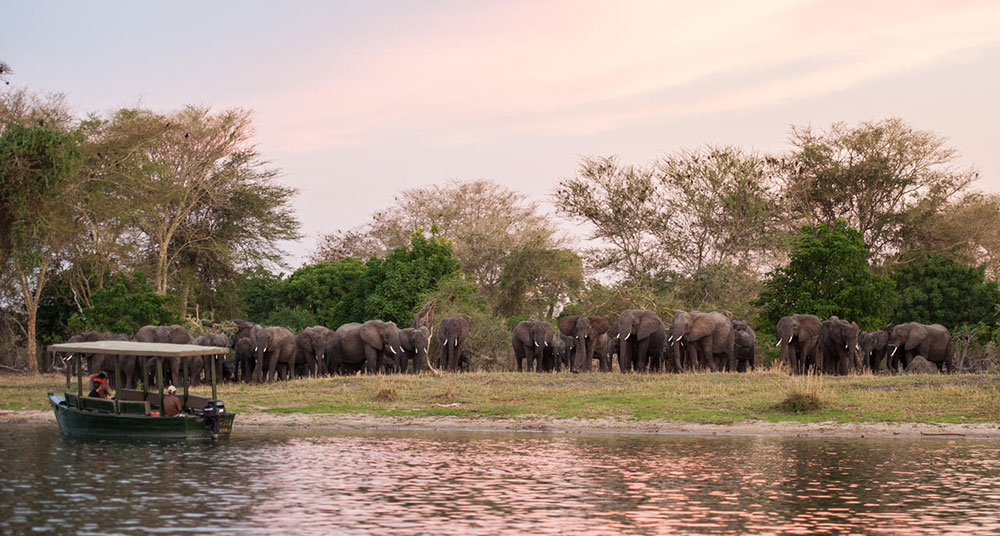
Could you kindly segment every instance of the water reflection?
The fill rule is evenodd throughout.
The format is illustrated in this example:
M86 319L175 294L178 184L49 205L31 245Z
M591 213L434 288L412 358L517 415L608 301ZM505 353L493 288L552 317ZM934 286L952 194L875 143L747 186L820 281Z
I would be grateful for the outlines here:
M687 533L793 534L854 532L994 534L1000 532L1000 448L996 442L617 436L568 437L539 435L440 433L310 433L310 437L277 431L243 431L227 445L66 441L51 426L7 426L0 440L0 532L124 532L377 533L495 534L499 533L650 534Z

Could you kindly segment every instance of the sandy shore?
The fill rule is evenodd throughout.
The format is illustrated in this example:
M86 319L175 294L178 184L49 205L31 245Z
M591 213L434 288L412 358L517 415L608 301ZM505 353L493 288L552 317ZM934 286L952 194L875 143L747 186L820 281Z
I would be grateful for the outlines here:
M557 419L537 416L514 419L487 419L435 416L405 417L335 414L277 414L257 412L246 412L238 414L236 425L258 427L352 430L439 431L462 431L520 433L587 434L713 435L739 436L879 438L909 438L1000 439L1000 423L943 424L909 423L768 422L750 421L727 424L694 423L660 420L628 420L608 418L592 419ZM46 423L55 421L51 411L0 411L0 423Z

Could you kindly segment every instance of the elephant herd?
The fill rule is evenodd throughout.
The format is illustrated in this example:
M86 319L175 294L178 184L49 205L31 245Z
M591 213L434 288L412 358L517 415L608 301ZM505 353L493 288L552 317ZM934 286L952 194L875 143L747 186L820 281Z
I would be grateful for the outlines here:
M400 329L392 322L370 320L363 323L349 323L332 330L322 326L313 326L296 333L283 326L265 326L242 320L235 320L237 330L231 339L223 333L208 333L194 339L183 326L144 326L131 336L90 331L71 337L67 342L92 342L102 340L133 340L139 342L186 344L232 348L236 358L217 361L216 377L220 379L256 383L270 382L278 379L292 379L298 375L315 376L332 374L421 372L427 362L432 333L427 326ZM437 339L440 344L436 365L443 370L456 371L469 364L469 358L463 347L469 333L469 322L461 317L443 318L437 330ZM185 369L180 358L165 358L165 382L181 385L186 378L189 385L196 385L211 372L204 369L207 362L199 358L189 358ZM141 359L136 356L121 356L120 361L123 387L134 388L142 378L148 386L155 384L155 359ZM102 370L114 372L114 356L84 355L86 369L92 373ZM72 367L66 366L67 383Z
M574 372L589 372L594 370L594 359L598 362L597 371L612 372L613 358L617 357L618 367L621 372L667 371L676 372L699 370L724 371L743 371L754 368L756 334L745 321L733 321L721 313L676 312L669 328L653 310L629 309L621 313L613 325L603 316L568 316L560 319L558 337L548 321L522 321L513 329L512 342L518 371L555 371L567 369Z
M787 363L793 374L804 374L810 372L845 375L852 371L895 372L907 369L916 356L921 356L942 371L954 372L952 336L946 328L939 324L924 324L913 322L896 325L890 331L884 330L861 332L857 324L832 316L825 321L814 315L796 314L781 318L777 325L777 331L780 359Z
M622 312L613 324L604 316L569 316L558 319L558 331L549 322L528 320L515 325L511 340L518 371L612 372L615 357L621 372L746 371L755 367L755 333L745 320L733 320L720 312L676 311L669 326L652 310L630 309ZM303 376L366 373L419 373L427 366L434 369L429 356L433 334L427 325L400 329L394 323L377 320L340 325L336 330L317 325L295 333L282 326L265 326L237 319L234 337L214 332L195 338L182 326L145 326L130 336L89 331L69 338L69 342L119 340L226 347L234 349L235 359L217 360L216 379L260 383ZM838 374L905 370L917 355L953 373L952 337L944 326L907 323L885 330L862 333L856 324L833 316L824 321L814 315L795 314L781 318L777 325L779 357L795 375L811 372ZM471 330L467 318L449 317L442 319L436 330L437 369L458 372L471 364L464 346ZM165 382L196 385L210 374L207 359L189 358L185 367L179 358L165 358ZM156 384L155 360L122 355L120 361L123 387L134 388L141 379L148 385ZM113 356L83 355L88 371L114 372ZM72 367L66 366L67 383Z

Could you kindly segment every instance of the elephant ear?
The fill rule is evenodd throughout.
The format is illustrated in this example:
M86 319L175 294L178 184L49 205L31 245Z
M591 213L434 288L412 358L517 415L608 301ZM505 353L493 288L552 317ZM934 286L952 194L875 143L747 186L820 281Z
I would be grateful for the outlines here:
M375 348L381 348L383 344L382 338L378 328L375 322L369 321L362 325L360 329L360 334L363 341L368 345Z
M559 320L559 329L561 333L568 336L572 336L576 334L576 326L579 316L575 315L571 316L565 317Z
M651 310L644 315L640 321L637 336L639 340L647 338L653 334L657 328L662 329L663 324L655 314Z
M593 316L589 318L591 325L591 330L592 334L598 336L607 333L609 325L608 318L601 316Z

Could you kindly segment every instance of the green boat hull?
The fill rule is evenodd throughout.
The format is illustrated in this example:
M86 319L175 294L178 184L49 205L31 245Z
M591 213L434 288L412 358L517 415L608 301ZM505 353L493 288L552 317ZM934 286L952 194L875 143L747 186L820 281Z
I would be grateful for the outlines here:
M212 439L212 433L206 427L204 418L191 415L168 417L137 415L126 415L86 411L67 405L64 397L49 393L48 397L62 434L69 437L93 438L175 439ZM216 439L228 439L231 433L235 414L227 413L222 416Z

